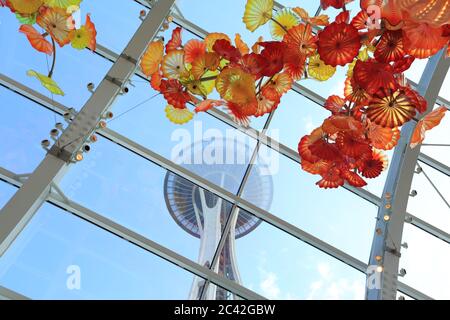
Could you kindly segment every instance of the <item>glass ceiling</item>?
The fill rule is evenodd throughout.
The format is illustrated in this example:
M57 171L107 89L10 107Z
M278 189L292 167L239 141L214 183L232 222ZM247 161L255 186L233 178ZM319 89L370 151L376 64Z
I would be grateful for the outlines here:
M242 170L233 174L238 184L226 185L207 174L186 166L188 175L193 173L221 190L246 201L236 207L227 198L221 199L233 209L224 216L225 220L235 210L248 210L246 202L256 211L247 213L252 216L262 211L274 217L259 224L251 233L236 240L235 252L242 286L251 292L269 299L364 299L366 274L380 199L387 176L387 171L363 190L322 190L315 187L316 178L300 170L299 160L293 157L300 137L317 127L326 114L320 103L292 90L283 97L277 113L252 122L250 131L239 128L228 118L212 113L201 113L193 121L181 127L168 122L164 114L165 100L156 94L138 71L131 77L129 94L116 97L111 110L116 116L107 124L114 136L102 134L82 162L73 165L57 185L69 202L60 201L61 195L54 190L0 260L0 285L32 299L188 299L194 278L203 276L196 271L201 241L181 228L169 213L164 197L165 177L171 169L162 164L173 162L173 150L183 133L195 138L199 132L224 137L231 132L245 142L250 153L269 164L272 181L272 200L270 206L263 208L251 195L252 181L260 172L245 162ZM0 144L0 209L4 206L25 180L22 175L33 173L46 155L40 144L57 122L63 122L62 115L67 108L81 109L92 94L85 88L88 83L99 84L140 25L139 12L149 9L145 1L124 0L115 2L113 10L105 10L110 0L85 0L82 9L90 13L98 31L98 52L75 52L69 48L60 49L56 80L66 91L65 97L51 96L26 74L27 69L46 70L48 62L43 55L37 55L17 31L19 25L15 17L5 10L0 10L0 133L3 138ZM417 191L417 195L409 199L407 213L420 219L424 224L406 223L402 241L408 243L408 249L403 249L400 264L408 273L400 279L399 294L412 298L450 299L450 277L446 276L446 267L450 261L450 151L449 147L450 119L448 114L440 126L428 134L427 143L447 146L424 145L418 161L423 173L415 174L411 189ZM178 22L185 27L184 39L203 37L203 32L219 31L232 35L239 32L247 43L255 42L258 35L248 32L241 20L246 1L198 0L177 0L174 24L161 34L167 39ZM308 80L300 84L324 98L342 90L345 70L339 67L336 75L324 84ZM317 12L319 0L279 1L282 6L302 6L312 15ZM121 227L155 245L144 246L124 239L115 231ZM427 61L416 61L406 75L416 84L420 79ZM264 129L267 136L282 144L280 150L258 143L255 135ZM446 104L450 97L450 77L447 73L436 105ZM68 287L68 276L78 268L81 274L81 288ZM120 227L109 229L86 217L95 214ZM270 39L269 29L266 25L258 34ZM224 249L214 243L211 253L220 254ZM167 249L175 259L164 255L157 245ZM191 183L201 191L205 187L195 179ZM176 265L182 260L191 267L183 268ZM224 230L223 239L231 238L230 231ZM348 9L359 7L356 0ZM208 261L213 261L215 254L209 254ZM226 279L227 274L213 270ZM334 17L333 8L326 12ZM24 87L17 91L17 82Z

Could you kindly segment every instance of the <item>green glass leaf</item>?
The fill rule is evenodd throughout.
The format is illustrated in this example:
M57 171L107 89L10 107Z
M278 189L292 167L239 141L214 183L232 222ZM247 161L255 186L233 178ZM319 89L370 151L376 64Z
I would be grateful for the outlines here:
M35 77L40 81L42 85L52 93L58 95L64 96L65 95L63 91L59 88L58 84L52 79L48 77L33 70L29 70L27 73L28 76Z
M34 13L30 15L23 15L19 13L16 13L16 17L21 24L33 25L36 23L37 13Z

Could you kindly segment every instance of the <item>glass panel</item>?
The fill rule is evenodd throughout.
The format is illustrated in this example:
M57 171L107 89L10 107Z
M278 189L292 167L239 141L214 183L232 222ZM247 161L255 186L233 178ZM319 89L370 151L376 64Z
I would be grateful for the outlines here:
M450 94L448 88L450 88L450 77L448 72L442 84L442 86L439 95L440 96L447 100L450 100ZM449 105L448 107L450 107Z
M372 236L375 226L375 220L377 213L377 207L342 188L330 190L321 189L314 184L321 178L302 171L298 164L274 151L262 145L258 159L260 166L253 169L248 183L245 188L243 197L256 205L259 198L251 196L255 187L261 188L254 182L258 176L264 176L269 180L265 191L268 195L273 194L273 200L269 211L275 215L322 239L354 256L363 261L367 261L371 246ZM273 189L269 181L273 179Z
M403 237L403 241L408 242L408 250L402 250L402 256L400 262L400 268L405 268L407 274L401 281L426 294L435 299L450 299L450 295L448 289L450 286L450 278L447 276L448 272L448 266L450 262L450 245L443 241L430 235L411 225L406 224L404 228Z
M92 146L93 150L81 163L77 163L67 174L60 183L61 188L69 198L117 222L195 261L198 259L200 246L199 235L196 212L202 202L202 196L200 190L193 184L173 174L168 174L166 170L104 139L100 139L98 143ZM245 170L240 166L236 166L235 170L231 167L211 165L211 166L192 165L190 168L214 183L221 184L231 190L237 190ZM206 191L205 200L209 207L217 209L221 208L217 199ZM222 202L223 210L222 219L226 219L226 215L232 204ZM210 259L215 249L211 247L205 259Z
M313 91L321 96L326 99L331 95L338 95L343 97L344 93L344 84L346 77L347 67L337 66L336 73L331 78L326 81L322 82L314 79L313 78L303 79L298 82L302 85Z
M49 133L57 121L62 121L61 117L39 105L5 88L0 86L0 95L2 102L0 109L0 135L3 139L0 145L0 166L18 174L27 173L31 173L45 156L45 152L40 145L42 140L49 139Z
M447 201L450 201L450 179L445 175L423 163L419 163L423 169L424 173L417 174L414 175L411 190L416 190L418 194L414 197L410 197L408 203L407 211L412 214L426 221L447 232L450 232L450 225L449 208L430 183L426 178L424 174L425 172Z
M331 114L319 105L299 94L290 90L289 92L282 97L282 103L277 111L276 111L269 128L268 135L294 150L297 150L298 144L302 136L309 134L316 128L320 126L323 120Z
M82 17L83 21L86 13L91 13L91 19L95 24L97 31L97 42L100 44L117 53L122 52L142 22L139 18L140 12L144 7L136 2L131 0L129 1L115 1L113 6L111 6L111 1L105 0L97 0L95 1L84 1L81 6L82 10Z
M219 274L225 274L228 278L241 283L246 287L270 299L311 299L315 300L330 299L364 299L365 289L365 275L335 259L268 224L263 222L255 229L244 237L238 238L232 242L228 242L222 253ZM233 238L228 236L228 240Z
M111 63L88 50L79 51L68 45L63 48L57 47L57 56L56 66L53 78L65 93L65 96L53 95L55 100L69 106L77 109L81 108L92 94L86 89L86 85L91 82L97 84L101 81L111 65ZM41 73L47 73L52 62L50 57L38 52L32 48L25 36L17 31L20 25L15 17L15 15L6 10L1 10L0 17L2 26L0 30L0 39L8 39L8 41L0 41L0 50L2 53L2 58L0 61L0 69L2 73L40 92L46 96L51 97L51 93L46 89L42 87L37 79L27 76L26 72L31 69Z
M7 202L14 194L17 190L16 188L0 180L0 210L2 209Z
M415 60L411 66L405 73L406 77L411 80L418 84L428 61L428 59L415 59Z
M184 299L189 291L191 283L192 275L152 254L137 247L124 240L96 227L49 204L44 204L30 223L0 260L0 284L33 299Z

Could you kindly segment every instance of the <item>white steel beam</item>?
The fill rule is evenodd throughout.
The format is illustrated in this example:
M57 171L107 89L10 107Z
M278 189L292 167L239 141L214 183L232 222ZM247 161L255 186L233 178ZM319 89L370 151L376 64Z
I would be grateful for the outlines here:
M366 288L366 298L372 300L392 300L396 298L400 252L403 229L412 180L420 151L420 145L414 149L408 147L416 124L410 121L403 126L400 140L395 149L384 189L382 203L379 209L377 220L376 229L373 240L369 264L375 266L381 264L384 270L380 273L381 286L372 288ZM445 53L442 49L438 54L432 57L427 64L417 88L418 92L428 101L427 113L432 110L450 65L450 60L445 58Z
M38 167L33 174L31 179L28 179L26 184L19 190L15 194L0 212L0 255L1 257L22 230L23 230L34 214L40 207L48 195L52 182L60 179L67 169L67 162L48 154Z
M411 224L420 229L438 238L443 241L448 242L446 243L450 244L450 234L440 229L439 229L425 221L411 214L407 213L405 217L410 219L405 219L405 221L407 221Z
M62 134L42 162L19 191L11 199L0 212L0 257L4 253L41 205L49 191L51 183L63 176L73 156L81 147L83 143L97 127L98 122L104 113L108 109L115 98L121 92L123 84L135 71L137 63L144 52L148 44L157 34L176 0L164 0L158 2L152 9L134 35L124 50L88 101L68 127Z
M450 177L450 167L440 162L425 154L421 153L420 155L419 153L419 161L426 164L431 167L444 174Z
M0 286L0 300L30 300L29 298L22 295L9 289L2 286Z

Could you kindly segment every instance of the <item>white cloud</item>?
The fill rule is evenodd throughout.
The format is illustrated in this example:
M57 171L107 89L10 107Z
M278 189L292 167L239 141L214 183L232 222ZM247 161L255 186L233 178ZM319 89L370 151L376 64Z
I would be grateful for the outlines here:
M308 133L313 131L313 130L318 126L314 124L311 116L305 116L307 117L303 117L302 119L305 128Z
M310 285L309 292L307 298L309 300L332 300L353 299L355 300L364 298L364 282L356 280L348 280L350 279L336 277L332 272L330 265L327 263L318 263L317 268L320 278L314 281Z
M329 264L327 263L319 263L317 267L319 273L323 279L329 279L331 276L331 269Z
M279 299L280 295L280 289L277 282L278 280L276 274L272 273L273 272L270 272L266 273L262 280L260 284L260 287L263 293L263 295L269 299Z
M279 281L277 274L271 271L268 271L266 267L268 260L266 251L261 251L259 254L259 258L258 269L260 276L260 281L259 286L261 294L265 297L272 300L282 299L285 300L296 300L300 299L295 295L290 292L281 292ZM289 251L285 248L287 253Z
M341 96L342 97L344 93L345 86L345 82L343 81L337 81L335 85L331 87L330 91L328 96L335 95Z

